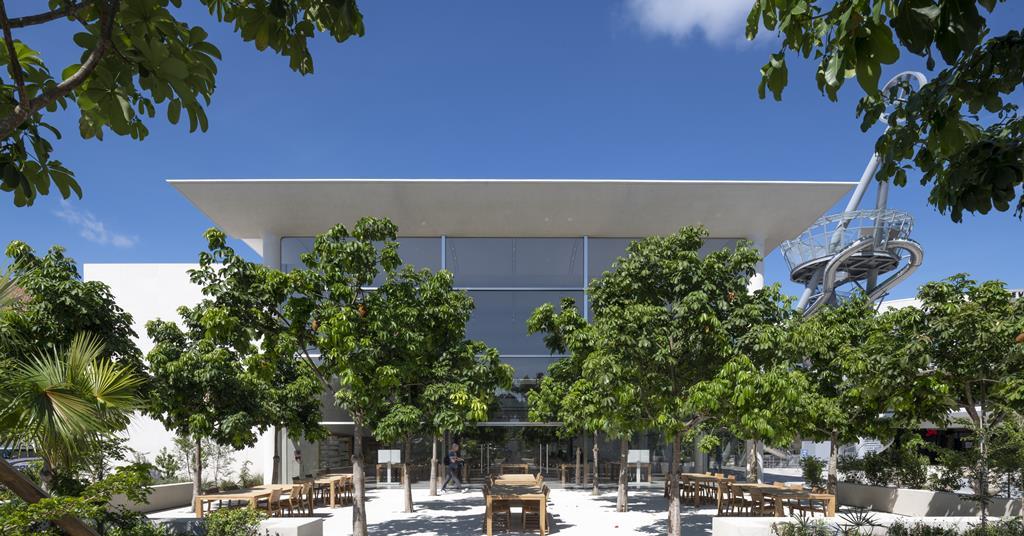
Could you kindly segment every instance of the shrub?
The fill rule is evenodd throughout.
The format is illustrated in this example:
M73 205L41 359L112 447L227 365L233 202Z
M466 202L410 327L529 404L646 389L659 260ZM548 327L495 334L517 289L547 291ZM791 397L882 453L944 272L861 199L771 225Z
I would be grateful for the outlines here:
M825 462L818 458L811 456L806 456L801 458L800 463L802 470L803 478L806 484L813 488L822 488L826 484L822 475L825 467Z
M772 523L772 534L776 536L832 536L835 530L827 523L823 520L812 520L800 517L801 518L795 518L793 522L777 523Z
M262 476L260 475L253 474L250 468L252 462L247 460L243 464L239 472L239 483L242 488L250 488L259 485L263 483Z
M857 458L852 456L840 456L837 461L837 468L839 475L841 481L856 484L864 484L863 471L863 460Z
M206 531L206 536L259 536L258 524L266 518L266 514L261 511L245 508L234 509L222 508L214 511L204 518L204 524Z

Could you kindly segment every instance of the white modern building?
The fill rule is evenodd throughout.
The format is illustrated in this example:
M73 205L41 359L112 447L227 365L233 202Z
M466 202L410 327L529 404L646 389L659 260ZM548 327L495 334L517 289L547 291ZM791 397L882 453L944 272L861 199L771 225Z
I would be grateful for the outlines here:
M313 237L337 223L350 225L363 216L388 217L397 224L402 261L421 267L452 271L456 286L467 291L477 304L467 334L496 348L516 372L517 387L501 396L501 405L476 442L481 459L553 464L573 447L526 433L537 424L527 422L523 393L555 358L547 352L540 336L528 336L524 322L537 306L572 296L586 310L588 283L609 268L633 238L673 233L683 226L703 224L710 232L709 251L748 239L765 255L803 231L847 194L853 182L662 180L458 180L436 179L340 179L336 180L173 180L169 183L229 235L247 243L270 266L288 271L300 264L299 255L311 247ZM196 303L202 297L184 273L192 264L85 264L85 278L109 284L119 304L133 315L143 352L152 346L144 337L144 322L156 318L177 318L175 308ZM317 445L287 442L278 446L283 479L346 463L352 432L344 412L325 402L323 420L333 436ZM153 457L171 438L159 424L140 417L131 430L130 446ZM238 455L269 477L274 461L274 436L267 433L257 446ZM637 448L649 448L655 462L662 455L657 437L639 438ZM750 283L753 287L763 285L762 269ZM373 462L377 445L371 442L367 458Z

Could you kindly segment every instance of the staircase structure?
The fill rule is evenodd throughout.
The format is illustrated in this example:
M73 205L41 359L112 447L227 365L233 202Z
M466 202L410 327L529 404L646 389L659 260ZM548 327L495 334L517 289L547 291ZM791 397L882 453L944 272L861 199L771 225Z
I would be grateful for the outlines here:
M791 280L805 286L797 307L807 317L831 305L836 305L854 292L863 292L871 301L879 301L894 287L921 266L924 256L922 246L910 238L914 220L909 213L887 208L889 182L879 182L874 208L861 208L866 190L873 180L882 158L876 153L868 163L848 204L842 213L824 216L797 238L783 243L781 247L791 273ZM922 73L904 72L891 79L881 90L889 99L889 109L901 106L916 82L918 88L928 81ZM881 121L886 121L888 114L883 114Z

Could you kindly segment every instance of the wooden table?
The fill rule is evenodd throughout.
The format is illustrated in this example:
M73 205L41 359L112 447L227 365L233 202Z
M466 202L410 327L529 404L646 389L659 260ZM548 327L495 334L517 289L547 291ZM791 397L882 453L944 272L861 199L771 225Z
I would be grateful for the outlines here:
M573 472L574 478L577 465L573 463L571 464L561 464L557 467L559 468L560 478L563 485L566 483L566 476L569 471ZM589 483L589 464L580 464L579 469L581 478L580 479L583 486Z
M503 463L499 465L499 471L501 475L505 475L507 470L516 470L516 473L523 474L529 474L529 464L509 464Z
M733 486L741 490L745 490L754 491L766 496L771 496L775 498L774 502L774 509L773 513L774 517L785 517L783 499L806 500L822 501L826 503L826 517L834 517L836 509L836 499L834 495L823 493L813 493L800 489L786 488L775 486L769 484L747 483L734 483Z
M256 509L257 501L262 498L269 498L272 492L271 489L256 488L258 489L243 489L220 493L198 495L194 501L194 508L197 518L202 518L204 514L203 507L205 502L225 500L238 500L247 501L251 509Z
M535 483L531 485L514 484L514 485L496 483L490 487L490 493L486 495L485 523L487 536L493 536L493 515L492 502L496 500L501 501L534 502L538 503L540 535L544 536L547 532L546 508L547 496L544 492L543 486Z
M723 497L721 488L718 484L723 481L735 482L734 480L724 476L718 476L699 473L680 473L680 485L684 479L700 482L712 482L716 484L716 488L715 492L716 498L715 502L717 507L721 512L722 501ZM698 506L700 501L700 493L698 488L695 493L693 501L695 506Z
M314 483L320 485L329 485L330 489L329 498L329 504L331 508L335 508L337 505L337 495L342 483L351 480L353 476L352 473L338 473L334 474L322 475L314 480Z
M495 484L508 485L540 485L537 476L530 474L506 474L495 477L494 482Z

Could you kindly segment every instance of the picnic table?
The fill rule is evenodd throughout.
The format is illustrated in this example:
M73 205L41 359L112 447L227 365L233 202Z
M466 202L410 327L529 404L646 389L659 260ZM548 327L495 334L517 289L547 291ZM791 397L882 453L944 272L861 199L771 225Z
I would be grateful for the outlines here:
M214 493L197 495L194 501L194 509L197 518L202 518L204 514L204 504L208 502L227 500L234 500L247 501L250 508L255 509L259 499L264 498L269 498L273 490L264 488L255 488L253 489L243 489Z
M546 507L547 497L543 485L535 480L531 483L520 483L506 484L496 480L494 484L490 486L489 491L485 496L486 503L485 516L486 532L487 536L493 536L493 509L492 505L494 501L508 501L523 504L530 502L538 502L539 522L539 528L541 536L547 533Z
M353 477L353 473L338 473L332 474L322 475L314 480L314 483L318 485L329 485L329 504L331 508L335 508L337 504L338 491L346 481L350 481Z
M525 474L529 473L529 464L517 464L503 463L499 465L499 471L501 475L510 474L515 474L511 472L514 470L516 474L517 473L521 474Z
M735 488L749 492L755 492L761 495L774 498L773 503L773 517L784 517L784 499L821 501L825 503L826 517L834 517L836 510L836 499L834 495L825 493L815 493L800 489L781 487L769 484L749 483L732 483Z

